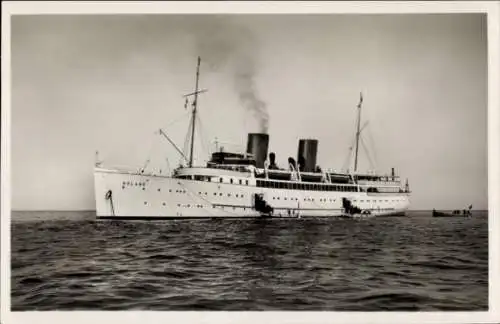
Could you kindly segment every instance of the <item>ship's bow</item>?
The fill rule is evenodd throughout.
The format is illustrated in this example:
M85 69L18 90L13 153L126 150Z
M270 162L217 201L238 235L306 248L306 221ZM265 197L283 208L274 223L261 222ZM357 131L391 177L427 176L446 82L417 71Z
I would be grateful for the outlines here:
M94 171L94 188L96 215L97 217L110 216L114 216L112 202L113 202L112 191L108 187L106 183L106 173L104 169L95 166Z

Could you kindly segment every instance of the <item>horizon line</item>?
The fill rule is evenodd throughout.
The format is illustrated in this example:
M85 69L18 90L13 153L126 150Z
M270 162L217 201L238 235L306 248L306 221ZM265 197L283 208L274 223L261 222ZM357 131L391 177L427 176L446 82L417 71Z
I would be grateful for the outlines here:
M18 209L16 210L12 209L11 212L96 212L96 210L94 209L60 209L62 210L56 209L34 209L32 210L28 209L24 210L22 209ZM407 212L418 212L431 211L434 209L408 209ZM451 209L441 208L443 209L434 208L437 210L443 210L447 211L460 210L466 209L467 208L459 209ZM489 211L489 209L472 209L472 211Z

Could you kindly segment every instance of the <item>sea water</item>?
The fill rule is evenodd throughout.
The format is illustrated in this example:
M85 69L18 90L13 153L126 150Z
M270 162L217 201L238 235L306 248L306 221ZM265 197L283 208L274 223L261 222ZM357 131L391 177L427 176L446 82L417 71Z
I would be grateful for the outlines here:
M326 310L334 311L439 310L488 310L488 229L486 212L474 212L471 218L432 218L430 212L408 212L406 217L387 217L360 219L225 219L150 221L95 221L95 212L13 212L11 234L11 302L13 311L36 310Z

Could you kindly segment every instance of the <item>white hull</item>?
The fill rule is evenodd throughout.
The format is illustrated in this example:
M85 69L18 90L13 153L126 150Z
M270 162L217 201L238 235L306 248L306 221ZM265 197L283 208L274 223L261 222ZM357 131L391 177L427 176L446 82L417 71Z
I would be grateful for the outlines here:
M404 214L409 205L409 195L405 193L390 193L381 194L361 192L316 191L255 187L255 179L249 178L249 184L235 184L181 179L164 176L96 168L94 173L95 186L96 213L98 218L161 219L167 218L260 217L260 213L253 208L254 201L253 196L257 193L263 193L265 200L274 208L273 217L334 217L343 215L342 198L347 198L351 200L360 208L364 210L370 210L373 216L382 216ZM111 190L111 196L106 194Z

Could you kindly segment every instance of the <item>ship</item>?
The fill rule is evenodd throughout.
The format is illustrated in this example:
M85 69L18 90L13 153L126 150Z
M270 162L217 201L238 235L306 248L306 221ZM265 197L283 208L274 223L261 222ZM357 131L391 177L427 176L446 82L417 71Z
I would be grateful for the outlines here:
M104 166L102 161L96 161L94 168L94 187L97 219L158 220L162 219L213 218L221 217L232 218L276 217L281 218L324 217L404 216L410 205L410 191L407 178L405 185L392 167L390 174L357 171L359 144L362 96L357 107L358 115L356 130L354 169L350 171L323 170L316 163L319 143L317 139L305 138L298 141L297 157L288 157L288 168L277 168L275 152L269 152L269 133L248 133L246 150L225 150L221 147L211 154L208 162L198 166L193 163L193 152L198 95L207 90L199 90L200 60L198 56L195 91L183 96L193 98L192 102L190 128L191 134L189 155L184 153L160 128L159 133L170 142L182 158L182 162L169 175L157 172Z

